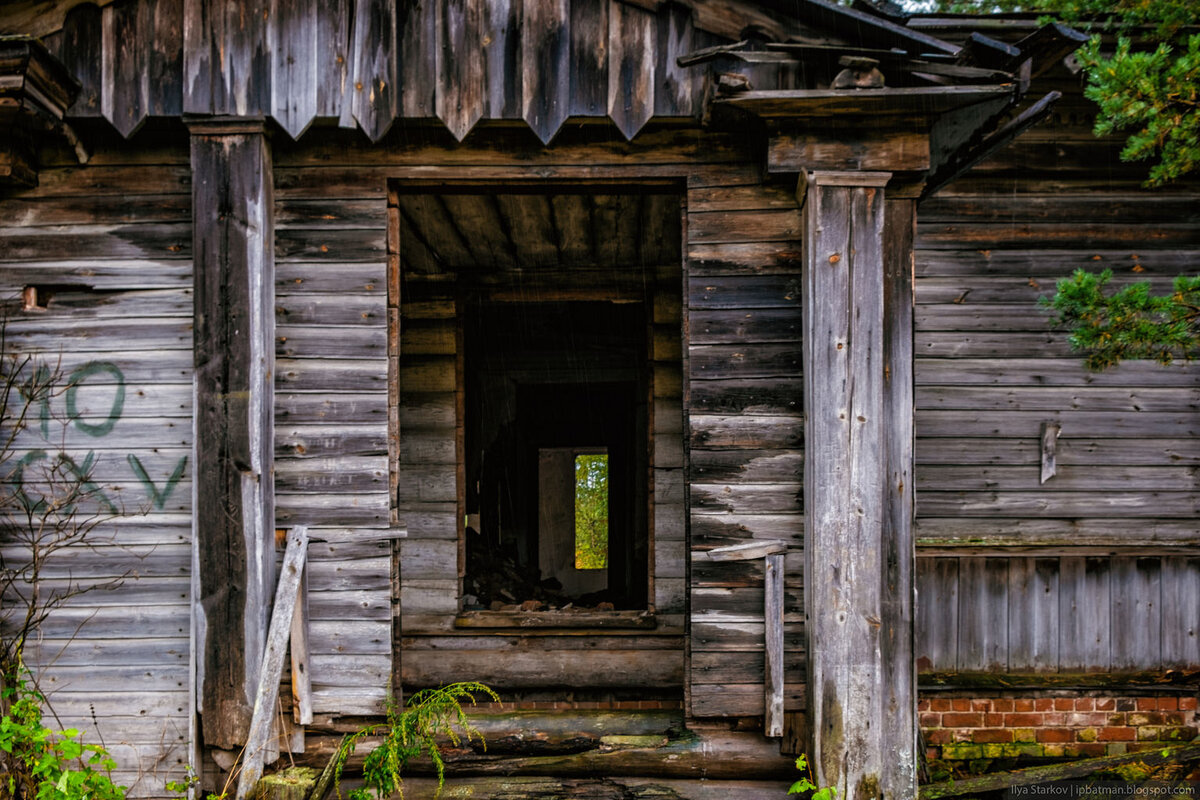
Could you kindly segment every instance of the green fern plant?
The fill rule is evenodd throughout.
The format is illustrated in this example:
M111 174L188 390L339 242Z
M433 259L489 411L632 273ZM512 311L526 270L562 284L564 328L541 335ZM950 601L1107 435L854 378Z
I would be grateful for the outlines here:
M384 740L366 757L363 767L364 788L352 790L348 793L349 800L380 800L396 792L403 798L401 773L411 760L427 754L436 769L439 795L444 784L445 765L441 755L439 739L448 739L455 747L463 741L483 740L482 734L471 724L463 703L476 704L475 694L483 694L498 702L500 698L490 687L478 682L457 682L440 688L423 690L414 694L403 709L389 702L386 722L367 726L347 737L336 757L334 775L339 779L346 762L359 743L365 739L382 735Z
M802 754L796 759L796 766L803 774L801 778L793 783L789 789L789 794L809 794L809 800L836 800L837 790L834 786L819 787L813 780L813 775L810 767L807 762L806 755Z

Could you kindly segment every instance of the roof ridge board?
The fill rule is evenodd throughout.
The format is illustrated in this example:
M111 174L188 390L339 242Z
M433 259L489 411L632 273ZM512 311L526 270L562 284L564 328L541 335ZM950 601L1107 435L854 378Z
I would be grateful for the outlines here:
M786 14L815 27L827 27L833 32L859 39L869 39L873 43L885 44L889 47L900 46L907 50L931 49L935 52L954 54L959 50L958 46L936 37L910 29L881 17L836 4L828 0L758 0L758 4Z

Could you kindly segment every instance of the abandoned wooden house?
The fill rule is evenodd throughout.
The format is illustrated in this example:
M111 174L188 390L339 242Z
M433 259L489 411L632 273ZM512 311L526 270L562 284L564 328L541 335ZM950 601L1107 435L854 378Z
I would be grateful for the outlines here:
M83 594L49 616L27 655L59 718L107 745L136 796L157 796L190 765L215 790L247 741L267 763L324 763L342 733L383 715L388 698L458 680L482 680L502 697L472 710L489 746L448 752L448 782L475 797L782 797L801 751L845 800L914 798L922 762L1095 756L1195 738L1200 652L1200 374L1194 365L1133 362L1090 374L1035 301L1076 268L1101 267L1160 286L1200 262L1200 186L1144 191L1144 168L1118 161L1119 140L1096 139L1070 56L1081 36L1035 17L903 16L863 0L852 7L816 0L13 0L0 7L0 268L9 352L35 354L61 373L61 392L19 432L5 475L59 450L85 469L103 517L88 546L58 554L41 574L48 587L121 579L119 588ZM581 475L601 475L602 531L580 556ZM405 780L406 797L432 795L429 772ZM272 631L291 631L284 668Z

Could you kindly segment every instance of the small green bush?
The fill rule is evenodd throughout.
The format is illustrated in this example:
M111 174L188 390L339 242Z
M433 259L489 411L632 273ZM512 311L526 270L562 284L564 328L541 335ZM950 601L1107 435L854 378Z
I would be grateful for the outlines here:
M116 765L103 746L83 743L79 729L54 731L43 723L44 698L32 684L25 672L21 671L7 681L2 695L9 708L0 720L0 763L4 764L0 778L0 800L124 800L126 787L113 784L110 775Z

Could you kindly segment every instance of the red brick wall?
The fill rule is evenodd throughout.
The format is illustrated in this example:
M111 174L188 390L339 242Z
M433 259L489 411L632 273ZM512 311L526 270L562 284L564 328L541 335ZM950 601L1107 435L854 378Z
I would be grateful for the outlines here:
M1200 718L1196 696L1129 696L1090 692L1086 695L1055 696L1008 692L989 697L934 694L919 698L918 711L928 759L954 762L1002 759L1040 759L1112 755L1192 741L1200 734Z

